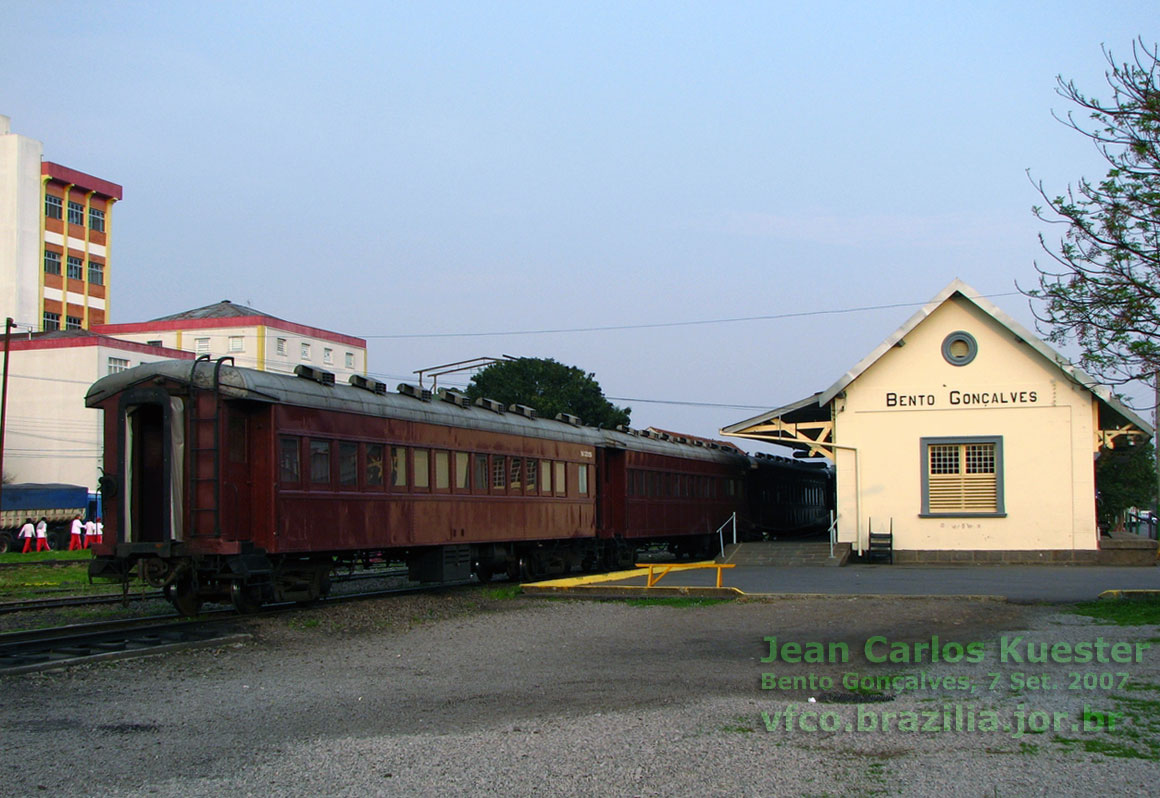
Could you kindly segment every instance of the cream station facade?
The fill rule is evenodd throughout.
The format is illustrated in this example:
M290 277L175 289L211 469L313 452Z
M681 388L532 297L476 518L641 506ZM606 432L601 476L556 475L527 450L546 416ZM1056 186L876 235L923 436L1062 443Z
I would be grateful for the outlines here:
M870 533L892 533L894 562L1102 562L1096 518L1094 459L1103 447L1131 445L1152 435L1152 428L1101 386L963 282L955 280L825 392L722 429L722 434L770 441L832 459L836 469L837 539L860 553L868 548Z

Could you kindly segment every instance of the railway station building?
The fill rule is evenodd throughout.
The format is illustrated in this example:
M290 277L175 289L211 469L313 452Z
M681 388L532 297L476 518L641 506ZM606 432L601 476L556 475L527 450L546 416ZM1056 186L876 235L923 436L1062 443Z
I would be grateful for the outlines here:
M954 280L862 360L822 392L721 429L721 433L794 447L801 455L830 458L836 466L836 539L858 553L883 545L891 547L893 562L1150 563L1155 551L1148 541L1113 541L1101 537L1096 522L1095 459L1106 449L1136 445L1154 434L1152 427L1086 374L964 282Z

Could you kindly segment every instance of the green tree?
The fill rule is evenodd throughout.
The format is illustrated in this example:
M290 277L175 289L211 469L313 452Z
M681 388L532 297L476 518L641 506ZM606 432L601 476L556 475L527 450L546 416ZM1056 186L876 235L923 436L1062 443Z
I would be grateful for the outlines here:
M1103 451L1096 462L1097 509L1099 524L1102 529L1113 529L1121 514L1130 507L1151 507L1156 499L1157 485L1154 467L1155 450L1151 442L1141 445L1127 446Z
M618 408L605 398L599 384L592 373L586 373L577 367L564 365L553 359L521 358L491 364L475 374L465 392L472 398L488 397L506 405L521 404L534 408L540 417L553 418L561 412L580 417L585 424L607 428L629 424L631 408Z
M1034 311L1049 340L1059 343L1074 340L1082 350L1081 364L1103 384L1118 385L1155 375L1160 368L1160 119L1160 53L1140 40L1132 44L1133 60L1117 64L1110 51L1103 50L1110 69L1104 74L1112 95L1106 102L1086 95L1071 81L1058 76L1056 92L1077 107L1083 121L1077 121L1075 108L1057 119L1094 142L1110 168L1103 179L1094 183L1083 177L1063 195L1051 197L1039 182L1037 187L1046 204L1033 209L1040 220L1065 227L1060 241L1050 243L1041 233L1039 242L1055 263L1043 269L1037 262L1038 288L1024 292L1043 303Z

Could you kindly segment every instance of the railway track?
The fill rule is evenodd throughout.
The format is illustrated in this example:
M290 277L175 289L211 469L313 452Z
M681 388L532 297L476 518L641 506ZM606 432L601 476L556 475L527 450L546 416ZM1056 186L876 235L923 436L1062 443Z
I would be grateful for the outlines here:
M143 656L183 649L220 646L246 641L251 637L239 625L240 619L274 615L301 608L298 604L289 603L269 606L259 613L240 617L232 608L206 611L193 620L176 615L69 625L44 629L0 634L0 675L11 675L70 667L75 665ZM378 590L329 596L317 604L328 604L466 586L475 582L456 582L428 585L385 588Z
M0 615L32 610L55 609L105 605L151 600L164 600L163 591L154 591L126 594L106 594L90 596L63 596L0 602ZM354 572L341 572L334 575L331 581L336 584L381 579L406 577L408 573L406 567L379 570Z

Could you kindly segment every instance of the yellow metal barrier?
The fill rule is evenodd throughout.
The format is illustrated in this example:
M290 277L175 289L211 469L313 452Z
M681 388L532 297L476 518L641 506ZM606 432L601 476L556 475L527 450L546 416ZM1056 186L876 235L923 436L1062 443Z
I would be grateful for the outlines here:
M736 567L732 564L710 562L688 563L637 563L636 567L649 569L647 580L647 587L652 587L669 572L675 570L684 570L717 568L716 587L722 587L722 569Z

